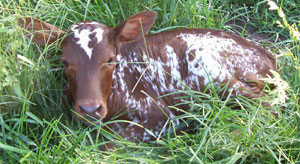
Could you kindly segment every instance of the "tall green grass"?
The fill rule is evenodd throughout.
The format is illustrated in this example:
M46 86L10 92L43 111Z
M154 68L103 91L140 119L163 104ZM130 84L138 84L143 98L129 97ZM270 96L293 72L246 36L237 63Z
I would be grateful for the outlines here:
M278 28L276 20L283 22L284 18L278 16L277 11L268 10L267 1L249 1L245 4L239 1L223 0L180 0L162 1L148 0L106 1L102 0L78 1L67 0L63 1L11 1L0 1L0 69L0 162L5 163L149 163L300 163L300 149L299 78L299 39L292 39L287 25ZM258 34L267 36L265 45L277 56L278 70L282 78L289 84L290 88L287 92L288 100L280 104L276 104L272 107L280 114L278 118L266 115L267 110L260 103L273 100L278 97L277 93L271 93L263 99L253 102L244 98L232 99L221 94L222 90L216 85L209 94L193 91L185 91L187 95L184 99L191 109L178 117L186 125L193 127L194 133L183 132L181 135L173 134L174 128L171 123L166 127L170 131L168 136L152 142L135 144L123 140L114 135L104 131L101 127L105 125L87 127L72 116L72 106L68 104L63 92L66 83L62 67L59 61L61 51L55 44L42 47L38 46L24 36L17 24L16 19L23 16L36 17L64 29L77 22L87 20L99 21L113 27L133 14L145 10L155 10L158 14L157 19L150 32L154 33L183 27L204 28L211 28L227 30L232 30L236 25L231 23L241 19L245 24L240 35L245 36L250 25L255 27ZM299 28L299 10L300 4L293 0L285 1L275 1L285 12L287 22ZM117 143L118 147L116 151L102 152L100 147L111 140ZM236 104L240 104L242 110L231 110ZM280 105L284 107L281 113Z

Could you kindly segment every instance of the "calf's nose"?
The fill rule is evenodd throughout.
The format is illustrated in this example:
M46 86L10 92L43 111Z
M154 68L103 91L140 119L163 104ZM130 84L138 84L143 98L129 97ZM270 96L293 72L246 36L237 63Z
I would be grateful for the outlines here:
M101 108L101 106L99 105L85 106L87 105L80 105L80 108L87 113L93 113L97 111L100 112Z

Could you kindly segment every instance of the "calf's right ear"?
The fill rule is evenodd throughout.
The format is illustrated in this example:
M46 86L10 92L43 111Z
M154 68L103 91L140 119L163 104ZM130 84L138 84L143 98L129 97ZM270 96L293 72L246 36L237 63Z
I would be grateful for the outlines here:
M29 38L33 35L33 41L38 44L41 45L49 44L55 41L65 33L65 31L58 28L50 24L45 22L38 19L33 18L29 17L25 17L23 18L19 18L18 21L19 26L23 28L26 36Z
M156 18L156 12L152 11L143 11L145 12L140 12L136 14L131 16L126 20L118 25L118 26L114 28L115 36L115 41L117 45L123 43L130 42L142 39L145 34L149 31L153 24Z

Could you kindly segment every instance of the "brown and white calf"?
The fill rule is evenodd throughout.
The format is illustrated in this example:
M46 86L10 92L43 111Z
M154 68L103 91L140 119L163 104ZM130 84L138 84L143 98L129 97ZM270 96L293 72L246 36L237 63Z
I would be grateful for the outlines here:
M261 95L264 84L260 79L271 74L269 70L275 70L275 61L272 55L260 47L231 33L209 29L183 29L142 36L149 31L156 17L156 12L146 11L135 14L113 29L101 23L90 21L81 22L71 26L68 32L40 20L27 17L19 20L19 25L27 30L27 34L33 34L33 41L41 45L53 42L62 37L62 55L61 59L65 66L65 71L75 105L75 111L82 117L78 118L96 123L100 120L107 121L119 113L121 119L133 121L135 123L114 124L121 136L132 141L147 141L157 137L165 123L171 118L177 125L180 121L176 119L177 111L168 109L168 106L175 105L181 101L174 98L180 94L163 95L180 90L184 90L188 87L193 90L201 91L211 82L221 86L228 84L229 88L227 92L232 91L233 96L241 95L254 100ZM150 130L152 134L147 132L144 128ZM184 105L184 110L189 110Z

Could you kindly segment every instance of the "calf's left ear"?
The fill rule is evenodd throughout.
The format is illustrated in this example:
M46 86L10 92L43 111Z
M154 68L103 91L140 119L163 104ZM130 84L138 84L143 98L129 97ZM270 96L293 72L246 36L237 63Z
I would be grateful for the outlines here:
M130 42L142 39L145 34L150 30L156 18L156 12L152 11L143 11L145 12L140 12L134 15L133 15L123 22L118 25L118 26L114 28L114 34L115 34L114 38L117 45L123 43Z
M24 18L19 18L18 21L19 26L23 28L26 36L29 38L33 35L33 41L38 44L41 45L45 45L46 43L50 43L49 44L53 42L63 35L66 32L48 23L35 18L27 17Z

